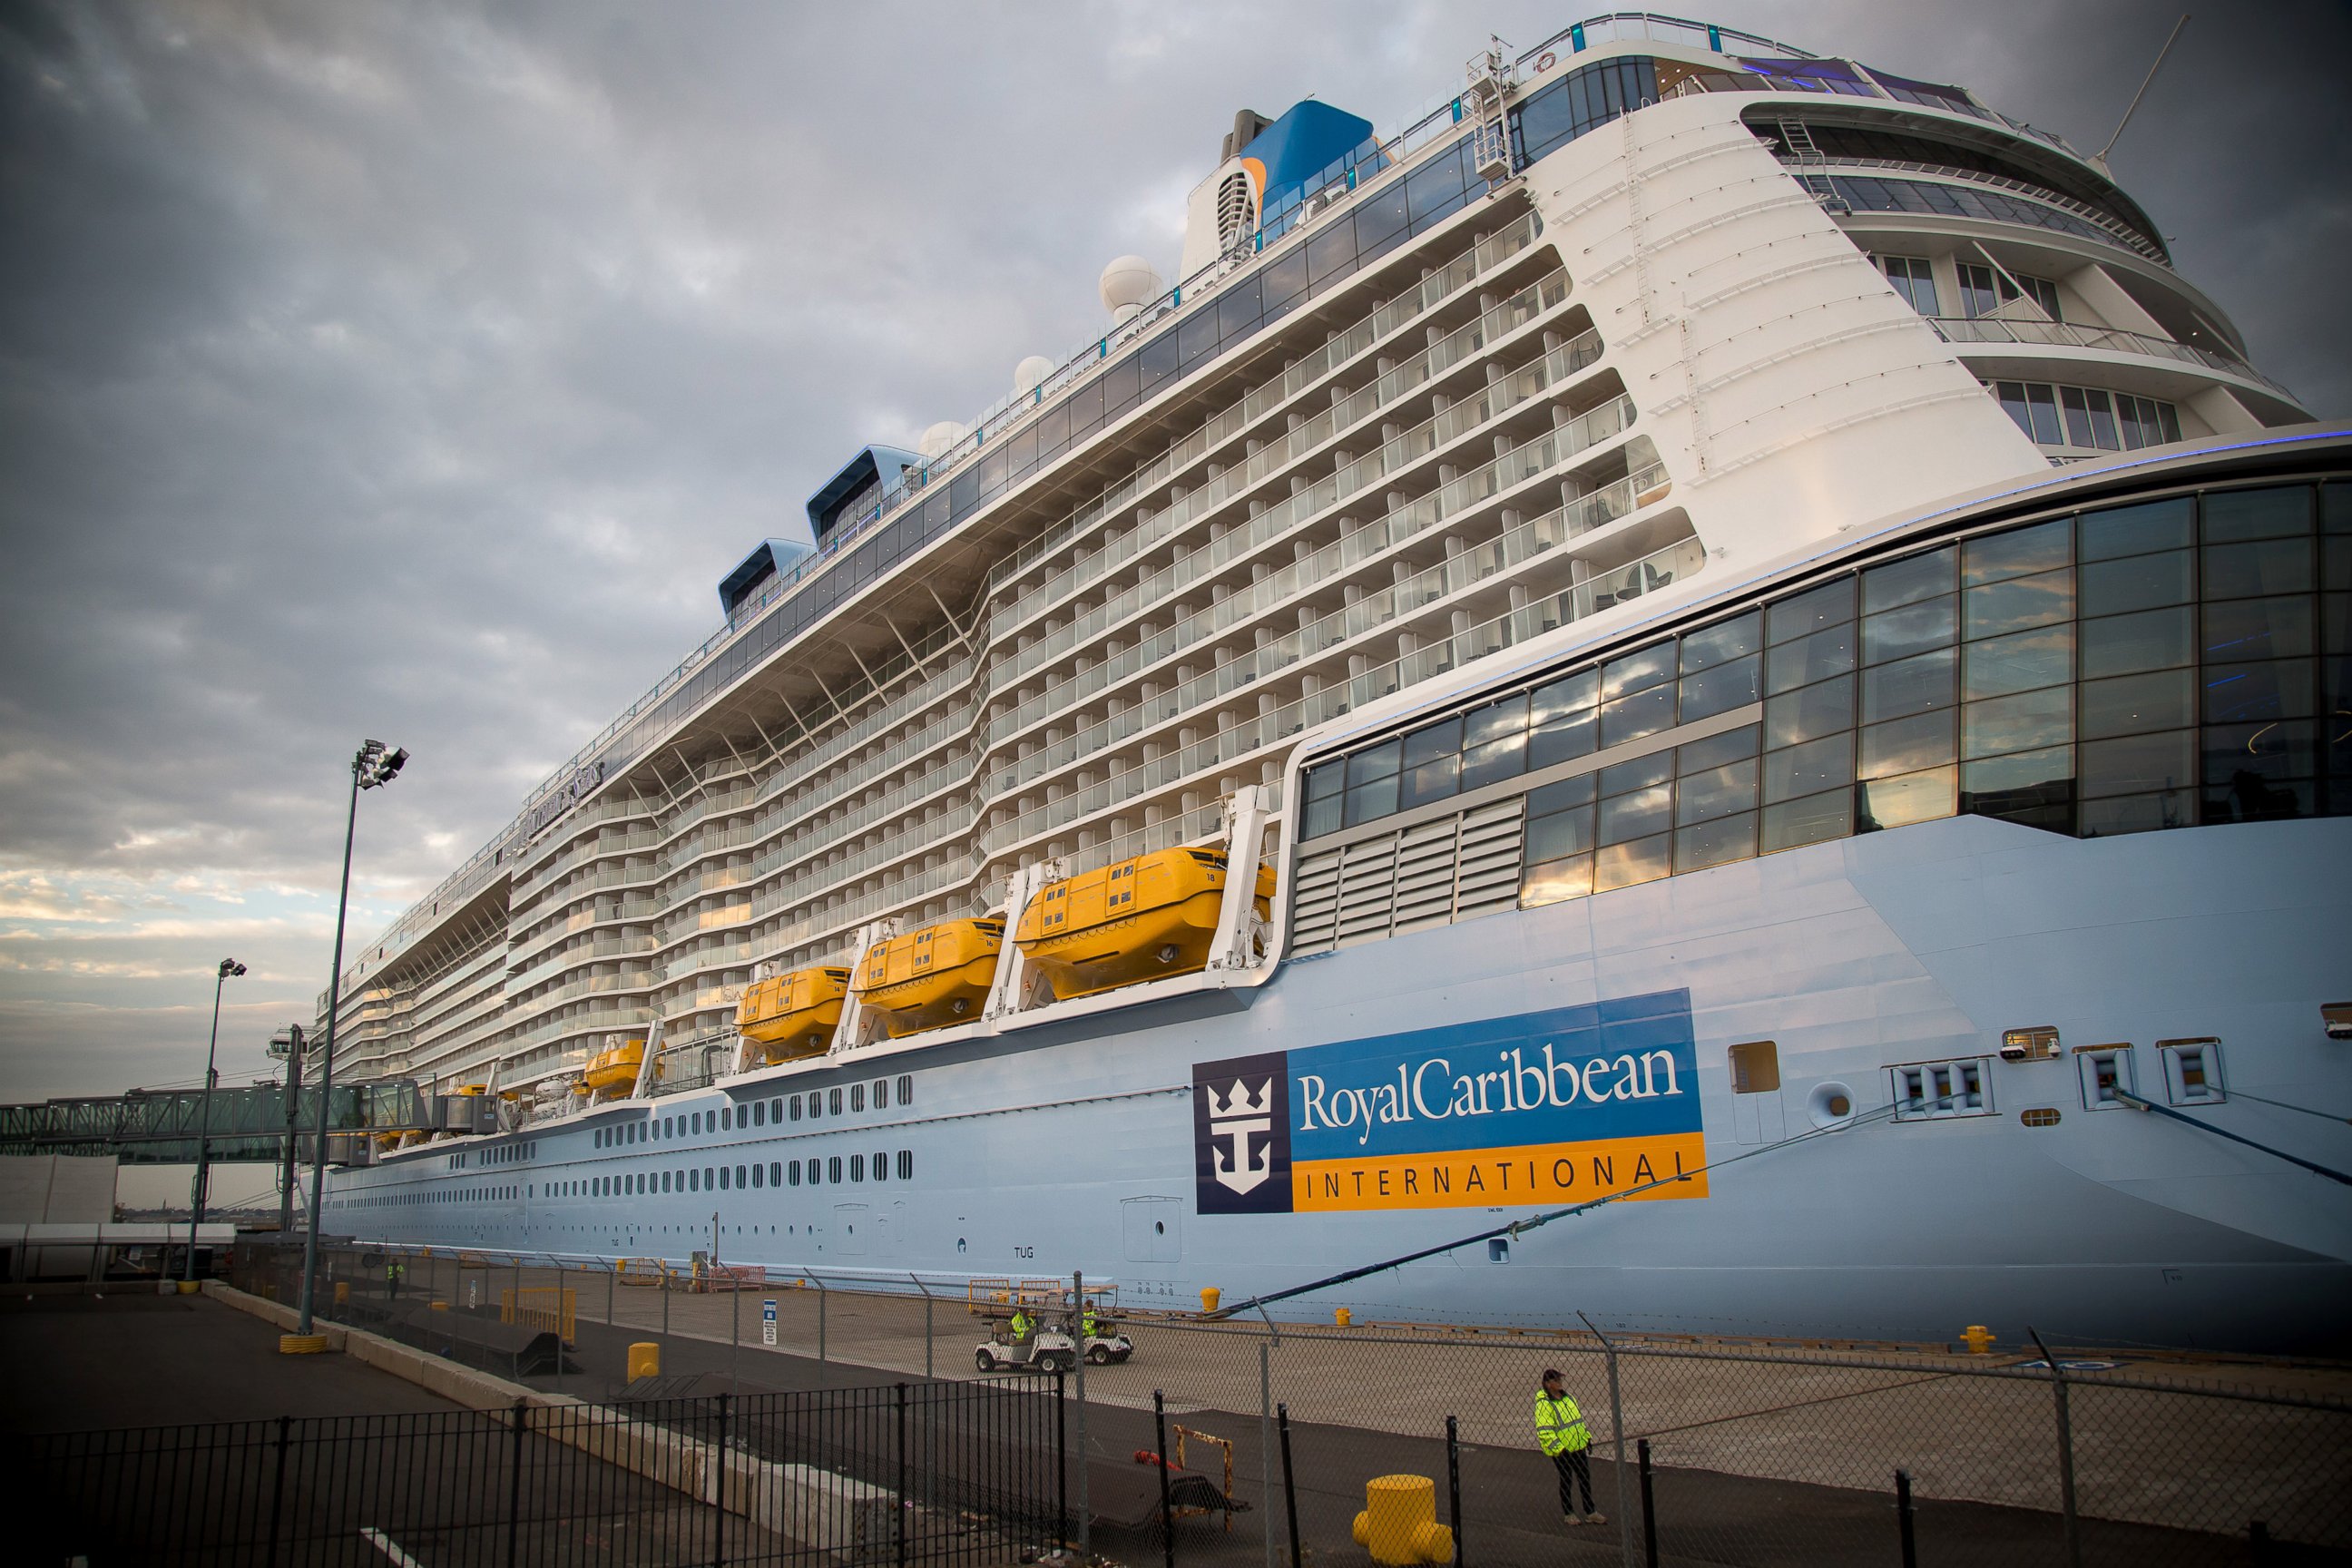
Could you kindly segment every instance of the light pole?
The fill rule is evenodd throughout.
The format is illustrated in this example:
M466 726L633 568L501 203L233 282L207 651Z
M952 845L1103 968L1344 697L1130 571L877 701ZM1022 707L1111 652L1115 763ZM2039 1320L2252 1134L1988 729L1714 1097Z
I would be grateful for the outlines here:
M192 1199L192 1215L184 1278L191 1287L195 1279L195 1261L198 1228L202 1222L207 1195L209 1104L216 1077L215 1065L219 1013L226 979L247 974L247 966L232 959L225 958L217 964L215 993L205 1075L200 1102L199 1150Z
M347 832L339 897L337 926L328 994L328 1016L321 1054L318 1098L319 1108L299 1324L295 1335L281 1337L281 1351L304 1354L319 1348L313 1328L317 1258L328 1142L333 1051L336 1047L341 955L345 932L350 873L359 792L390 783L408 759L404 749L387 749L383 742L369 739L355 754L352 765L352 785L347 815Z
M296 1184L296 1161L299 1134L299 1102L305 1030L298 1024L289 1024L271 1038L268 1054L288 1061L284 1117L286 1130L283 1146L278 1231L281 1241L291 1230L291 1208Z

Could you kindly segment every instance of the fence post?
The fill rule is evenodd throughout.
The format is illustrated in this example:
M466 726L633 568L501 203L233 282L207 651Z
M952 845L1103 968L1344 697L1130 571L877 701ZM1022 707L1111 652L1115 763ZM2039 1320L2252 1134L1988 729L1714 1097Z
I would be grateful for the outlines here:
M614 1325L616 1306L615 1299L618 1269L618 1264L615 1260L607 1267L608 1281L608 1295L605 1322L608 1327Z
M1457 1568L1465 1568L1459 1463L1458 1423L1456 1416L1450 1415L1446 1418L1447 1479L1449 1504L1449 1520L1454 1538L1454 1563Z
M925 1357L924 1374L927 1380L935 1377L934 1364L933 1300L926 1289L924 1295L925 1337Z
M1067 1497L1068 1462L1066 1440L1066 1378L1058 1365L1055 1371L1055 1426L1056 1472L1056 1517L1055 1542L1057 1550L1066 1550L1068 1539L1068 1518Z
M907 1516L908 1445L908 1386L903 1381L895 1385L896 1411L895 1432L896 1467L893 1548L895 1563L903 1568L908 1557Z
M729 1423L731 1394L722 1394L718 1396L718 1421L714 1492L714 1568L723 1568L726 1562L725 1533L725 1484L728 1468Z
M1902 1568L1916 1568L1917 1562L1911 1479L1907 1470L1899 1468L1895 1471L1896 1492Z
M1644 1562L1647 1568L1657 1568L1658 1559L1656 1523L1654 1503L1651 1451L1648 1438L1638 1439L1639 1489L1643 1513Z
M666 1342L670 1333L670 1306L669 1302L671 1273L666 1263L657 1259L659 1287L662 1300L662 1317L661 1332Z
M2273 1561L2270 1548L2271 1539L2266 1521L2256 1520L2250 1522L2248 1529L2249 1553L2250 1561L2256 1568L2265 1568Z
M1261 1381L1261 1495L1270 1506L1272 1493L1271 1476L1273 1459L1270 1361L1271 1339L1261 1342L1259 1349ZM1263 1531L1265 1568L1276 1568L1274 1532L1269 1529Z
M1615 1492L1614 1505L1620 1530L1621 1563L1630 1565L1632 1559L1631 1518L1626 1505L1624 1438L1618 1356L1613 1344L1580 1310L1579 1315L1603 1348L1609 1390L1613 1453L1612 1470Z
M2028 1331L2050 1370L2053 1387L2062 1511L2066 1561L2070 1568L2081 1568L2081 1548L2072 1440L2068 1387L2062 1365L2039 1334L2029 1325Z
M829 1300L829 1292L824 1285L820 1277L811 1273L810 1278L816 1286L820 1294L818 1349L820 1363L827 1361L827 1310Z
M1173 1524L1168 1467L1163 1390L1154 1389L1154 1410L1156 1442L1154 1458L1158 1472L1163 1542L1163 1560L1165 1568L1174 1568L1175 1556L1172 1528Z
M519 1396L512 1407L510 1427L510 1478L506 1561L508 1568L514 1568L519 1560L519 1536L521 1504L523 1464L522 1439L526 1417L526 1405Z
M282 1513L282 1501L291 1417L282 1415L278 1418L275 1470L270 1497L269 1524L265 1554L265 1568L274 1568L277 1557L278 1541Z
M741 1293L739 1279L730 1273L729 1277L730 1301L730 1392L737 1390L740 1356L740 1305Z
M1284 1498L1290 1558L1289 1568L1301 1568L1299 1538L1293 1474L1290 1431L1286 1403L1276 1406L1283 1478Z
M1076 1368L1077 1413L1078 1488L1078 1514L1077 1526L1081 1568L1091 1568L1090 1455L1086 1381L1087 1362L1087 1346L1082 1342ZM1080 1313L1081 1339L1086 1308L1082 1271L1073 1271L1074 1295ZM927 1367L929 1359L929 1308L927 1293Z

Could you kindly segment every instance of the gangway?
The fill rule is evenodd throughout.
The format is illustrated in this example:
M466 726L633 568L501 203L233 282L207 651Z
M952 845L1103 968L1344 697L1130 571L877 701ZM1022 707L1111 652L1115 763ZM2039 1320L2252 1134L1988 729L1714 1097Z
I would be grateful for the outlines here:
M193 1163L201 1135L210 1162L274 1163L282 1158L289 1125L286 1089L278 1084L215 1087L208 1099L203 1089L135 1089L118 1096L57 1099L32 1104L0 1105L0 1154L113 1155L129 1163ZM391 1079L334 1085L328 1097L331 1163L359 1163L370 1158L373 1135L413 1131L467 1133L494 1131L482 1110L459 1097L425 1094L413 1079ZM291 1125L304 1138L315 1132L320 1117L319 1090L308 1085L299 1090Z

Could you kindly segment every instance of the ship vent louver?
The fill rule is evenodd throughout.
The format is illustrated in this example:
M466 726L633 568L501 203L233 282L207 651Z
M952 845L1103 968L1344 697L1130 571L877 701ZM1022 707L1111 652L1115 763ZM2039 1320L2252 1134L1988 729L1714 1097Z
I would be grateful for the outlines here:
M1523 800L1516 798L1419 823L1341 847L1302 856L1294 882L1291 951L1299 956L1465 920L1516 907L1521 873Z
M1216 205L1217 221L1221 249L1230 251L1241 247L1256 226L1256 205L1248 174L1236 169L1219 186Z

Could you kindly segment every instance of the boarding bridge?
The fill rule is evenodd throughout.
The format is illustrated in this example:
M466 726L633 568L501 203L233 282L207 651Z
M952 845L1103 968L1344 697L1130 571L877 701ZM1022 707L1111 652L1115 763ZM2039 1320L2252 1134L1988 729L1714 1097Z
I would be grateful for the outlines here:
M0 1154L115 1155L126 1163L194 1163L200 1135L210 1162L274 1163L283 1159L289 1131L307 1142L320 1126L320 1093L305 1086L292 1107L280 1085L215 1087L207 1097L203 1089L133 1090L120 1096L52 1100L39 1104L0 1105ZM330 1163L366 1163L378 1135L418 1131L465 1134L496 1131L495 1101L486 1098L428 1094L408 1079L334 1085L327 1096Z

